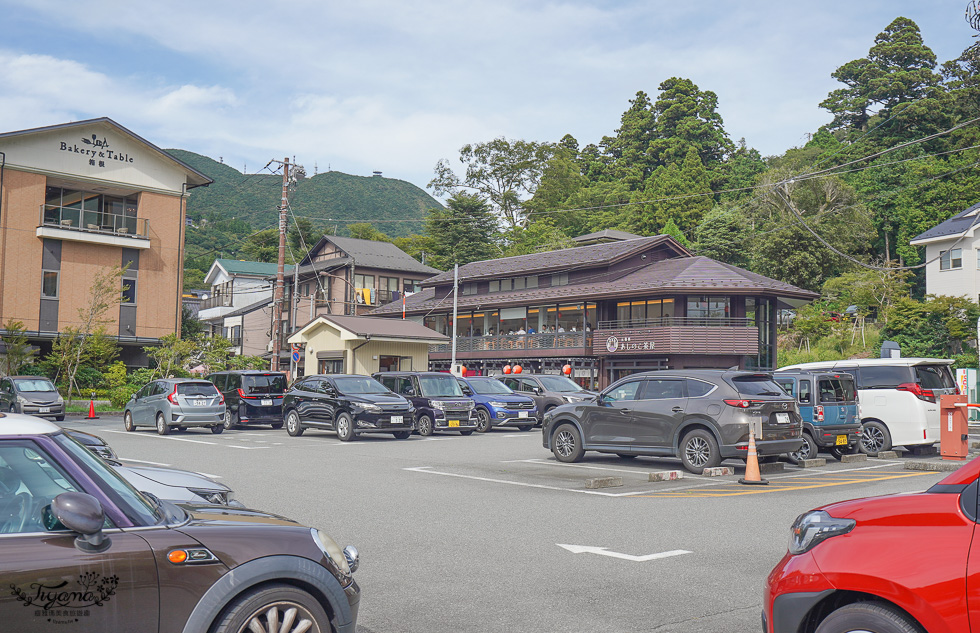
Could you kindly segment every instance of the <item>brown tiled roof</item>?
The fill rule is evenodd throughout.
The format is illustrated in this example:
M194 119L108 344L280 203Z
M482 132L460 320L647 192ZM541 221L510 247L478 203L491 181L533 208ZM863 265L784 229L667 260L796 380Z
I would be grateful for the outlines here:
M576 301L616 298L654 292L682 291L687 292L754 294L809 300L818 298L819 294L702 256L675 258L652 263L638 270L629 271L613 281L589 282L560 286L490 294L459 296L458 307L467 309L523 305L532 305L536 302L567 300ZM405 311L414 314L436 309L452 308L452 295L439 300L434 299L434 288L426 288L422 292L406 297ZM371 314L387 314L401 312L401 304L390 304L374 310Z
M426 277L440 272L439 270L419 262L392 243L388 242L324 235L300 263L304 265L310 264L310 253L318 253L326 242L330 242L355 260L356 267L363 267L404 272Z
M552 251L469 263L459 268L459 281L485 278L504 277L517 274L535 274L553 271L561 271L590 266L607 265L663 243L672 248L680 255L690 255L688 251L671 237L666 235L659 235ZM423 283L423 287L453 281L453 271L451 270L426 279Z

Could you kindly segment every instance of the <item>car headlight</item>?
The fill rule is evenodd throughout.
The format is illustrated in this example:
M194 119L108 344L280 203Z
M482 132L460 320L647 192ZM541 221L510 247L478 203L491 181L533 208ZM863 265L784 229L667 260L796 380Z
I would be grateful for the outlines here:
M324 532L315 528L311 528L311 534L323 553L332 560L337 567L344 578L349 579L352 572L351 565L345 553L333 539ZM355 555L357 550L354 550Z
M17 400L18 404L24 405L26 404L30 404L30 400L22 396L18 395Z
M489 405L495 408L498 408L505 409L509 407L509 403L499 402L489 402Z
M378 413L382 411L382 407L371 403L355 403L355 406L359 408L364 411L375 413Z
M64 402L64 398L59 394L57 398L57 402L60 404L63 404Z
M563 400L567 403L571 403L576 402L580 399L570 396L562 396Z
M794 555L805 553L824 540L850 532L856 526L856 520L836 518L821 510L802 514L793 522L789 546L789 552Z
M445 408L445 403L441 401L431 401L431 405L433 409L437 409L441 410Z
M188 488L189 491L202 498L209 503L221 505L227 505L228 503L227 491L202 489Z

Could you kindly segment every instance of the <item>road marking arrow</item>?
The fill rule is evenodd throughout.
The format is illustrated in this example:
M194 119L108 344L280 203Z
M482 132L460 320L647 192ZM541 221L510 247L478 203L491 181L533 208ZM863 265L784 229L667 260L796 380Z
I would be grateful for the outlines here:
M608 548L602 547L560 544L555 544L575 554L585 553L589 553L612 557L635 562L643 562L694 553L686 550L674 550L641 556L637 556L616 552L609 551Z

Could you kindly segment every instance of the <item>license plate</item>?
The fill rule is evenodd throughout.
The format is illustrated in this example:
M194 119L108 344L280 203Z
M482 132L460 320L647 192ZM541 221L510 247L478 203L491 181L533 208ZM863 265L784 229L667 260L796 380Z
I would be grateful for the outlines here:
M273 400L271 399L261 399L261 406L272 406L273 404Z
M193 402L194 406L206 406L209 402L205 400L194 400Z
M49 413L50 411L50 407L39 407L39 413Z
M460 421L458 420L449 420L448 422L448 426L451 427L459 427L460 425Z
M775 414L776 418L776 422L780 424L789 424L791 422L789 413L780 412Z
M527 418L528 416L528 412L526 411L522 411L518 412L518 417L521 418Z
M403 424L403 416L391 416L390 423L393 424Z
M836 438L835 445L846 445L848 444L848 440L847 435L837 435Z

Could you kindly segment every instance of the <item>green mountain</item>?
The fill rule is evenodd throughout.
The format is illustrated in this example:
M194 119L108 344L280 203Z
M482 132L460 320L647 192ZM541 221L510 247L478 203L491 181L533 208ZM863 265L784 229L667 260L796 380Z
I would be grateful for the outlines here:
M237 257L239 249L252 234L277 225L283 178L273 173L243 174L232 167L196 153L177 149L167 149L170 154L214 180L210 186L193 189L187 203L187 216L194 223L186 232L185 288L199 288L210 265L217 257ZM346 227L353 223L369 223L393 238L421 233L426 210L443 205L423 190L406 181L375 176L360 177L332 171L298 179L289 191L289 205L295 218L314 230L314 235L305 235L307 243L312 244L324 233L347 235ZM294 227L294 220L290 217L290 227Z
M405 181L376 176L364 177L331 171L298 180L290 192L290 206L295 216L309 218L318 226L336 225L338 234L344 234L344 225L362 222L373 223L380 230L392 237L405 236L420 232L426 209L443 206L423 190ZM282 177L275 174L243 174L234 168L193 152L172 149L167 152L215 180L212 185L192 190L187 207L188 216L195 221L207 217L243 220L256 230L276 223L281 197Z

